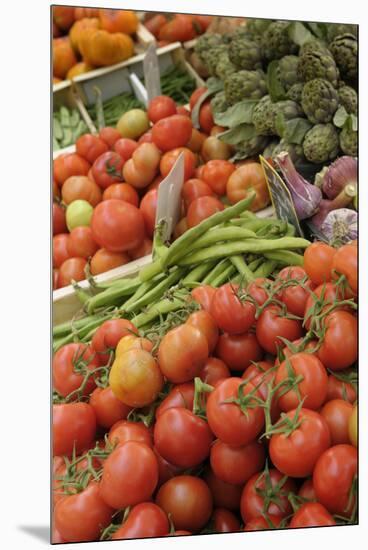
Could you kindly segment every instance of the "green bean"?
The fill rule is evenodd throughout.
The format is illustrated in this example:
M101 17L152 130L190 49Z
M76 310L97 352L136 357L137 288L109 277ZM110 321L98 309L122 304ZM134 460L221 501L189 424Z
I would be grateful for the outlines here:
M260 265L254 273L255 278L267 278L275 269L277 265L277 261L271 260L267 260Z
M229 227L218 228L216 227L208 231L194 242L191 247L191 251L196 249L208 247L208 246L222 241L237 240L257 237L256 233L248 229L240 227L229 226Z
M264 253L265 257L271 260L275 260L277 263L281 263L285 265L298 266L304 266L304 259L303 255L293 252L289 250L278 250L276 251L272 251Z
M231 264L227 266L225 270L224 270L212 281L211 286L216 287L216 288L229 281L232 275L234 275L237 271L236 267Z
M243 280L248 283L251 282L255 278L253 273L249 267L247 265L242 255L235 255L230 257L230 260L234 267L235 266L237 270L242 277Z
M133 279L129 279L130 284L124 285L115 285L96 295L89 299L87 306L87 313L90 314L98 308L111 305L115 305L116 300L120 299L121 297L128 296L134 293L138 289L142 282L137 278Z
M250 262L248 266L250 270L254 273L261 264L262 264L264 260L262 257L258 257L256 258Z
M190 271L189 274L184 277L182 281L183 285L199 282L202 282L203 277L212 269L216 262L212 261L214 262L205 262L202 264L200 264Z
M160 281L161 281L164 276L163 274L159 274L158 276L154 278L154 280L147 281L143 283L141 282L140 286L138 287L136 291L127 301L122 304L120 309L122 310L126 307L128 307L143 296L154 287Z
M133 324L139 329L140 327L144 326L149 323L156 318L181 308L185 303L184 301L176 298L172 300L167 299L161 300L159 303L152 306L146 311L141 313L132 319Z
M76 329L83 328L87 324L97 319L104 320L104 316L100 315L99 317L93 316L87 316L81 319L68 321L57 325L53 327L53 337L56 337L64 335L69 332Z
M202 284L207 285L212 285L212 281L217 278L219 274L221 274L224 269L229 265L229 260L226 258L221 261L216 263L215 267L209 272L207 276L203 279Z

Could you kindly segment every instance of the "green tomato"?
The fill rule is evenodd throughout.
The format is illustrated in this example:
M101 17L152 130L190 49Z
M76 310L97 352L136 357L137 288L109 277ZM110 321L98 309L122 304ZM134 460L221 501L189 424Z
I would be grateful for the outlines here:
M349 419L348 428L349 438L353 446L357 447L358 437L357 416L357 405L355 405Z
M149 129L150 125L149 119L147 113L140 109L133 109L128 111L122 115L117 124L117 130L121 133L122 137L127 138L134 139L138 138L142 135Z
M66 223L67 227L70 232L76 227L83 226L89 226L90 224L94 208L87 201L83 200L75 200L68 205L66 211Z

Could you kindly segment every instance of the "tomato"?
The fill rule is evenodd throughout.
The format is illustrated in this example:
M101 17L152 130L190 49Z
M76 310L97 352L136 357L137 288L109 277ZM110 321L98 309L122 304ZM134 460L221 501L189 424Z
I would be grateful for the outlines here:
M138 334L136 327L128 320L124 319L111 319L103 322L96 331L93 336L91 344L93 349L99 354L101 358L105 359L109 357L108 351L115 349L118 343L123 336L131 334Z
M100 484L100 494L104 501L110 506L117 509L124 508L128 506L132 506L150 499L156 487L158 480L158 465L156 457L151 448L144 444L136 441L127 441L116 448L109 456L104 463L102 478Z
M86 226L81 226L74 228L71 232L67 243L67 247L70 257L77 257L86 259L94 255L98 251L98 246L95 242L92 235L92 231L90 227Z
M53 286L53 290L59 288L59 284L58 280L59 274L59 269L53 269L53 280L52 284Z
M158 193L157 189L153 189L150 191L148 191L142 199L140 205L140 210L143 216L144 220L146 233L148 237L152 239L156 223L156 214L158 198Z
M343 399L353 404L355 401L357 396L356 391L353 385L347 382L338 379L334 375L330 374L328 378L328 388L326 401L329 401L333 399Z
M53 202L53 220L52 225L53 231L53 235L56 235L62 233L66 233L67 231L65 216L65 211L63 207L57 203Z
M89 162L82 157L76 153L69 153L60 155L53 160L53 176L57 184L60 186L71 176L83 175L87 175L89 170L90 166Z
M310 501L316 501L316 497L313 485L313 482L311 478L308 478L308 479L304 481L298 492L298 496L305 498Z
M200 196L192 201L188 207L187 216L187 222L189 228L193 227L198 224L205 219L217 212L222 211L224 207L223 203L216 198L211 196Z
M192 131L192 122L187 116L174 114L162 119L155 123L152 129L152 138L153 142L161 151L165 152L180 147L184 147L190 139Z
M288 312L303 318L307 301L310 295L308 289L312 289L314 285L307 277L305 270L301 267L297 266L294 267L284 267L279 273L277 277L277 281L289 281L293 280L300 281L305 280L305 282L296 284L292 286L284 287L281 291L280 300L286 305Z
M138 144L145 143L152 143L152 132L153 131L149 130L146 132L139 138L138 143Z
M261 361L252 364L243 372L242 377L243 380L251 381L254 386L257 387L259 393L264 401L266 401L269 393L269 386L273 384L274 374L273 365L265 361ZM277 400L274 395L271 401L271 406L270 411L271 419L274 423L279 419L281 412L280 408L279 408Z
M83 491L74 495L67 496L57 503L54 512L54 516L55 526L63 539L68 542L75 542L92 541L98 539L103 529L107 527L111 521L113 509L102 500L99 490L99 484L95 482L91 482Z
M201 105L199 115L199 122L201 130L206 133L209 134L214 125L214 121L211 107L210 100L207 100Z
M141 349L151 353L153 346L151 341L147 339L142 337L138 337L134 334L130 334L122 337L119 341L115 350L115 358L121 355L127 351L131 349Z
M178 147L165 153L161 158L160 165L160 172L163 177L166 177L170 172L179 157L183 152L184 156L184 181L188 180L193 176L195 168L196 162L196 158L193 152L189 149L185 147Z
M194 39L197 34L197 29L194 24L193 16L188 14L176 14L173 18L160 28L159 35L159 40L165 40L169 42L174 42L178 41L183 42Z
M129 252L130 257L134 260L152 254L153 244L152 240L145 238L142 244L136 248L130 251Z
M323 322L325 331L321 346L317 352L318 357L326 367L334 371L338 371L350 367L358 359L358 326L357 317L346 311L334 311L325 317Z
M210 394L207 401L207 417L210 428L217 438L230 445L237 446L245 445L253 441L260 432L264 424L264 417L262 408L256 405L254 397L260 398L260 395L251 382L246 382L240 378L232 377L221 381ZM241 386L242 397L251 407L245 405L246 414L243 412L238 404L225 401L231 398L238 398L239 390L239 386Z
M209 357L206 362L204 366L199 374L200 379L204 382L210 385L215 385L218 381L231 376L230 370L225 363L221 360L217 358L213 357Z
M125 252L134 249L142 243L145 235L144 219L140 210L127 202L115 199L109 199L98 204L93 213L91 224L92 232L95 241L101 246L112 252Z
M338 279L341 275L345 275L349 286L354 295L356 295L358 290L358 250L355 245L347 244L338 249L333 257L332 266L332 277Z
M198 100L203 94L207 92L207 87L202 86L194 90L194 91L191 96L189 102L190 108L192 111L194 107Z
M99 133L99 137L107 144L110 149L114 146L117 141L121 138L121 134L120 133L116 128L110 127L106 127L101 129Z
M349 417L348 422L348 433L351 444L355 447L357 447L358 443L358 409L357 405L355 405Z
M275 467L287 476L296 477L306 477L312 473L317 460L321 455L330 445L331 441L329 429L328 425L325 419L318 413L309 409L301 408L298 414L298 423L292 432L272 434L270 442L269 449L270 457ZM296 414L296 410L292 410L286 413L286 418L290 420L294 419ZM287 426L285 422L286 430Z
M252 361L258 361L262 359L263 355L263 351L258 342L255 334L248 332L241 334L229 334L225 333L220 335L216 349L216 355L226 363L231 370L243 371L250 365Z
M85 200L94 207L102 200L101 190L97 184L87 176L72 176L66 179L62 187L62 199L64 203L68 205L76 200Z
M52 529L51 543L53 544L57 544L64 543L66 542L60 534L58 530L57 530L54 525Z
M149 102L147 112L150 121L154 124L160 120L171 116L176 114L176 106L175 102L171 97L162 95L154 98Z
M53 267L60 268L64 261L69 258L68 245L69 238L69 234L65 233L61 233L53 237L53 245L52 249L53 255Z
M265 303L269 296L268 297L267 286L272 282L266 278L256 278L247 286L247 293L260 307Z
M331 271L336 250L332 247L322 242L317 241L308 246L304 253L304 268L308 276L314 284L318 285L331 280Z
M188 148L194 153L200 153L203 144L206 138L206 135L202 133L198 130L195 128L193 128L191 137L186 146ZM190 116L189 112L188 115Z
M154 143L143 143L138 145L137 149L133 152L132 159L135 167L139 172L146 173L150 172L154 175L151 179L156 175L156 170L158 169L161 157L161 153Z
M182 189L182 196L184 200L186 210L192 202L199 197L213 196L214 194L210 186L203 181L197 178L193 178L186 181L185 182Z
M211 160L205 164L203 168L203 179L217 195L224 195L226 191L226 185L230 175L234 172L235 168L234 164L229 161L225 160Z
M201 305L203 309L210 312L212 299L215 293L216 289L209 285L202 285L196 288L191 291L191 295L194 300Z
M160 415L168 409L173 407L177 408L182 407L189 410L193 410L194 390L194 386L193 382L187 382L185 383L176 385L173 388L161 403L156 410L156 418L159 418Z
M256 326L256 333L257 339L263 349L272 354L276 355L279 346L283 346L283 342L280 339L280 337L286 338L287 340L292 341L301 337L303 333L302 329L302 325L300 321L293 319L286 318L282 312L281 307L274 305L270 305L264 309L258 319Z
M198 531L206 524L210 517L212 512L212 498L211 493L206 483L200 478L188 475L181 475L171 479L162 485L157 494L156 503L170 516L175 528L181 530Z
M240 504L240 499L242 490L242 486L229 484L217 478L211 469L207 469L204 475L204 479L210 489L213 499L214 506L229 509L227 510L238 511Z
M76 144L76 151L79 155L87 160L92 165L98 157L104 153L108 152L108 147L106 143L99 137L95 135L89 134L84 134L77 139Z
M103 388L97 387L92 393L90 399L90 404L93 408L95 412L97 423L100 426L104 428L110 428L117 422L122 419L126 419L131 409L131 408L120 401L114 394L110 386Z
M248 301L241 301L238 295L238 285L228 283L216 289L211 302L210 312L219 328L230 334L241 334L249 330L255 321L255 317L256 309L254 305Z
M247 522L244 528L244 531L250 531L267 530L274 529L280 527L281 521L282 521L282 517L276 515L270 514L265 515L267 516L258 516L251 519Z
M312 291L308 298L305 306L304 323L308 330L311 328L312 322L315 315L325 311L329 306L347 298L343 289L330 282L320 285ZM353 310L347 305L335 307L334 311L341 310L353 312Z
M64 261L61 265L59 270L58 279L58 284L60 288L66 286L70 284L74 281L78 282L86 279L85 270L87 263L86 258L75 257L77 258L69 258Z
M117 183L111 185L105 189L102 196L102 200L116 199L123 200L137 207L139 206L139 196L137 192L134 187L127 183Z
M236 532L240 530L240 522L234 514L228 510L224 508L218 508L213 511L212 519L214 527L214 531L217 533L223 533Z
M357 496L352 493L352 487L357 471L357 449L351 445L341 444L332 447L325 451L319 458L315 466L313 474L313 484L318 502L327 508L330 513L350 517Z
M126 253L110 252L104 248L100 248L94 255L91 260L90 269L92 275L97 275L115 268L130 262L130 257Z
M316 356L310 353L301 352L290 356L278 367L275 378L275 385L284 384L280 386L278 401L279 406L282 411L286 412L297 407L301 399L304 399L303 406L308 409L317 410L324 404L327 394L328 378L326 370L324 366ZM289 386L287 382L288 378L293 378L292 382L292 386L287 392L286 390ZM296 377L300 377L300 381L296 382Z
M162 26L167 22L166 17L162 14L156 14L151 17L146 21L144 23L145 27L157 38L158 38L159 31Z
M296 488L295 483L292 479L285 478L282 473L273 468L265 471L260 475L259 473L254 474L247 482L243 489L241 499L240 510L243 521L247 525L252 520L264 514L281 518L286 517L292 512L292 508L288 498L289 492L295 492Z
M149 502L145 502L136 505L129 514L127 519L115 533L111 537L112 540L123 539L131 539L151 537L158 537L166 535L169 530L169 524L168 519L165 513L160 507L153 503Z
M327 509L319 503L315 502L316 503L308 503L302 504L298 510L294 514L289 525L290 528L298 528L309 527L326 526L337 525L334 519Z
M97 368L100 364L95 352L85 344L81 343L71 343L60 347L53 357L52 369L53 383L54 388L61 396L66 397L72 392L78 389L81 385L84 379L85 374ZM95 387L94 377L89 377L84 389L83 395L89 395Z
M53 179L52 196L53 200L60 198L60 191L59 187L55 181L54 177Z
M113 150L121 156L124 161L126 161L130 159L137 148L138 144L135 140L127 138L120 138L114 143Z
M122 181L122 177L121 173L124 161L118 153L110 151L108 151L98 157L94 162L92 168L92 173L95 181L99 186L100 188L105 189L110 185Z
M117 129L121 135L120 137L128 138L132 139L136 139L143 135L149 128L150 126L149 120L147 114L144 110L135 108L124 113L120 118L117 124Z
M208 312L204 310L200 310L193 313L187 319L186 323L198 329L203 333L207 340L209 353L213 351L216 346L219 336L219 331L215 322L212 316Z
M153 445L151 431L141 422L133 422L125 420L120 420L113 425L110 430L108 437L109 441L113 444L120 445L129 441L134 441L145 444L150 447Z
M218 478L227 483L239 485L244 485L252 475L262 470L265 462L265 451L263 445L257 441L253 441L247 445L240 447L232 447L221 441L217 440L211 448L210 459L211 467L214 473Z
M239 167L232 173L228 179L226 187L226 194L231 204L234 204L249 196L250 192L254 191L256 195L249 208L251 211L255 212L264 208L270 203L270 198L268 189L263 170L260 164L256 162L250 162Z
M92 407L88 403L78 402L79 403L58 404L53 406L53 455L64 455L71 456L75 447L76 452L79 453L89 446L94 440L96 429L96 421L95 414Z
M135 407L143 407L152 404L156 399L164 384L164 380L160 370L156 361L151 354L143 349L133 348L116 357L109 374L109 382L112 390L116 397L128 406Z
M232 155L233 150L230 145L222 141L215 136L211 135L204 140L201 150L201 156L205 162L212 160L228 160Z
M190 468L198 465L206 459L209 455L213 437L206 421L196 416L190 411L182 407L176 408L172 406L158 416L154 429L154 444L158 452L161 456L172 464L184 468Z
M347 401L340 399L335 399L326 403L323 407L320 413L325 419L329 427L331 436L331 444L333 445L346 443L346 444L350 443L348 425L349 427L349 419L353 410L353 405Z
M184 324L173 329L166 333L161 341L158 352L158 359L160 368L163 374L170 382L179 383L190 381L196 376L198 376L208 357L208 346L206 336L198 329L188 324Z

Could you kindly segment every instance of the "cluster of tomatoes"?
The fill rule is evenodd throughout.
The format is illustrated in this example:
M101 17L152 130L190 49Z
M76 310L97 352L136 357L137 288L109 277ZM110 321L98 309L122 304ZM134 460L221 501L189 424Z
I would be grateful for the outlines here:
M208 28L213 20L213 16L185 14L151 14L149 11L145 16L144 25L158 41L158 46L161 47L173 42L185 42L193 39L204 33Z
M317 241L306 249L303 267L288 267L281 270L275 280L257 279L248 285L199 286L191 291L187 319L163 333L161 329L140 335L129 319L112 319L100 324L89 344L75 343L62 346L53 357L53 384L59 400L53 407L54 489L53 541L70 542L233 531L355 523L356 519L357 451L356 375L357 347L357 248L354 242L337 250Z

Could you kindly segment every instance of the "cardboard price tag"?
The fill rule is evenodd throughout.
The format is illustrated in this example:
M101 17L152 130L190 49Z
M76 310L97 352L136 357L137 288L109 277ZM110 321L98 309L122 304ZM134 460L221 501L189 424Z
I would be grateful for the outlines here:
M155 43L151 43L147 50L143 60L143 66L145 86L147 91L147 99L148 103L157 96L161 95L160 71L158 59L156 49Z
M184 154L181 153L170 172L160 184L158 188L158 194L156 216L156 225L163 220L166 222L162 236L163 240L165 241L169 240L174 229L180 218L181 202L181 192L184 181Z
M136 98L147 107L148 103L148 99L147 90L138 77L133 71L129 75L129 79L130 81Z
M287 221L295 227L297 236L304 237L294 206L291 195L283 180L272 166L268 163L264 157L260 155L260 162L264 173L271 199L276 215L278 219Z

